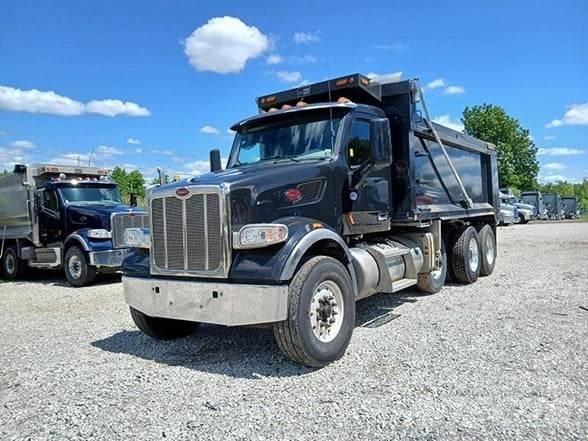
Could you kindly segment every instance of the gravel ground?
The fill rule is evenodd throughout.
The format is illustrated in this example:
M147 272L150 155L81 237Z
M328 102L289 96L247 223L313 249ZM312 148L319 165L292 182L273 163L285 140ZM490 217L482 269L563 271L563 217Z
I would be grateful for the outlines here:
M508 227L499 229L499 258L494 274L470 286L448 286L438 295L423 297L411 289L395 295L379 295L359 303L357 327L345 358L323 369L312 370L293 365L278 353L270 330L203 326L197 335L172 342L157 342L141 335L132 324L117 279L104 279L100 285L72 290L58 277L47 279L46 272L25 282L0 284L0 439L289 439L304 440L504 438L552 439L586 439L588 435L587 389L588 309L588 223L559 223ZM397 318L378 327L365 327L366 322L385 314L398 314Z

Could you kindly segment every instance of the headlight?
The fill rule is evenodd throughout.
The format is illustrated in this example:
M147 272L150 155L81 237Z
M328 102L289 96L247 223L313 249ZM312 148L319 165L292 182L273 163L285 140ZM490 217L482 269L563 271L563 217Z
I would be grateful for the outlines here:
M124 246L136 248L150 248L150 231L146 228L126 228L123 234L123 242Z
M111 232L105 229L91 229L87 231L87 235L89 238L98 239L110 239L112 236Z
M285 241L288 237L288 226L281 224L250 224L242 227L239 232L233 234L233 247L237 249L258 248L276 244Z

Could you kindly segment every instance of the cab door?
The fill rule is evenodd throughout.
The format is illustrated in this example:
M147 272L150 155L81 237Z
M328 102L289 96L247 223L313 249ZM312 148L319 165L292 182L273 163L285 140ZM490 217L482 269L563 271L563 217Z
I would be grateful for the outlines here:
M391 201L390 192L391 167L378 168L374 167L375 160L372 156L373 144L378 136L377 129L369 117L358 116L351 121L344 146L348 169L348 201L345 205L348 209L343 216L343 223L346 234L358 234L390 230L390 205Z
M47 188L36 192L36 203L38 208L39 228L41 241L45 244L49 244L61 240L63 232L63 220L60 213L58 196L55 190Z

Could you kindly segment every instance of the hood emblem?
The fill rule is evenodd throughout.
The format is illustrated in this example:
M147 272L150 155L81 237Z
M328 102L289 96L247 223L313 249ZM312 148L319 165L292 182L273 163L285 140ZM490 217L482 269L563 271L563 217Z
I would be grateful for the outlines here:
M188 189L184 187L177 189L175 193L176 193L176 196L180 197L184 197L188 195L190 193L189 189Z

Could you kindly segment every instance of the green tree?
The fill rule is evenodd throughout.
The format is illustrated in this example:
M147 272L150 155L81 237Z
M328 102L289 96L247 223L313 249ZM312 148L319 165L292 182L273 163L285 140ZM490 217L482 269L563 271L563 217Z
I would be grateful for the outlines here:
M537 160L537 149L529 135L529 131L523 128L516 119L508 115L502 107L489 104L484 104L480 106L466 107L463 113L462 121L465 127L464 131L468 134L485 141L495 144L497 148L499 182L501 187L509 187L520 190L534 189L538 188L537 176L539 171L539 164Z
M135 170L128 172L123 168L117 166L111 170L110 175L111 179L117 184L123 201L125 203L130 203L130 194L133 193L137 194L140 206L144 204L145 196L145 186L144 188L145 181L141 171Z

